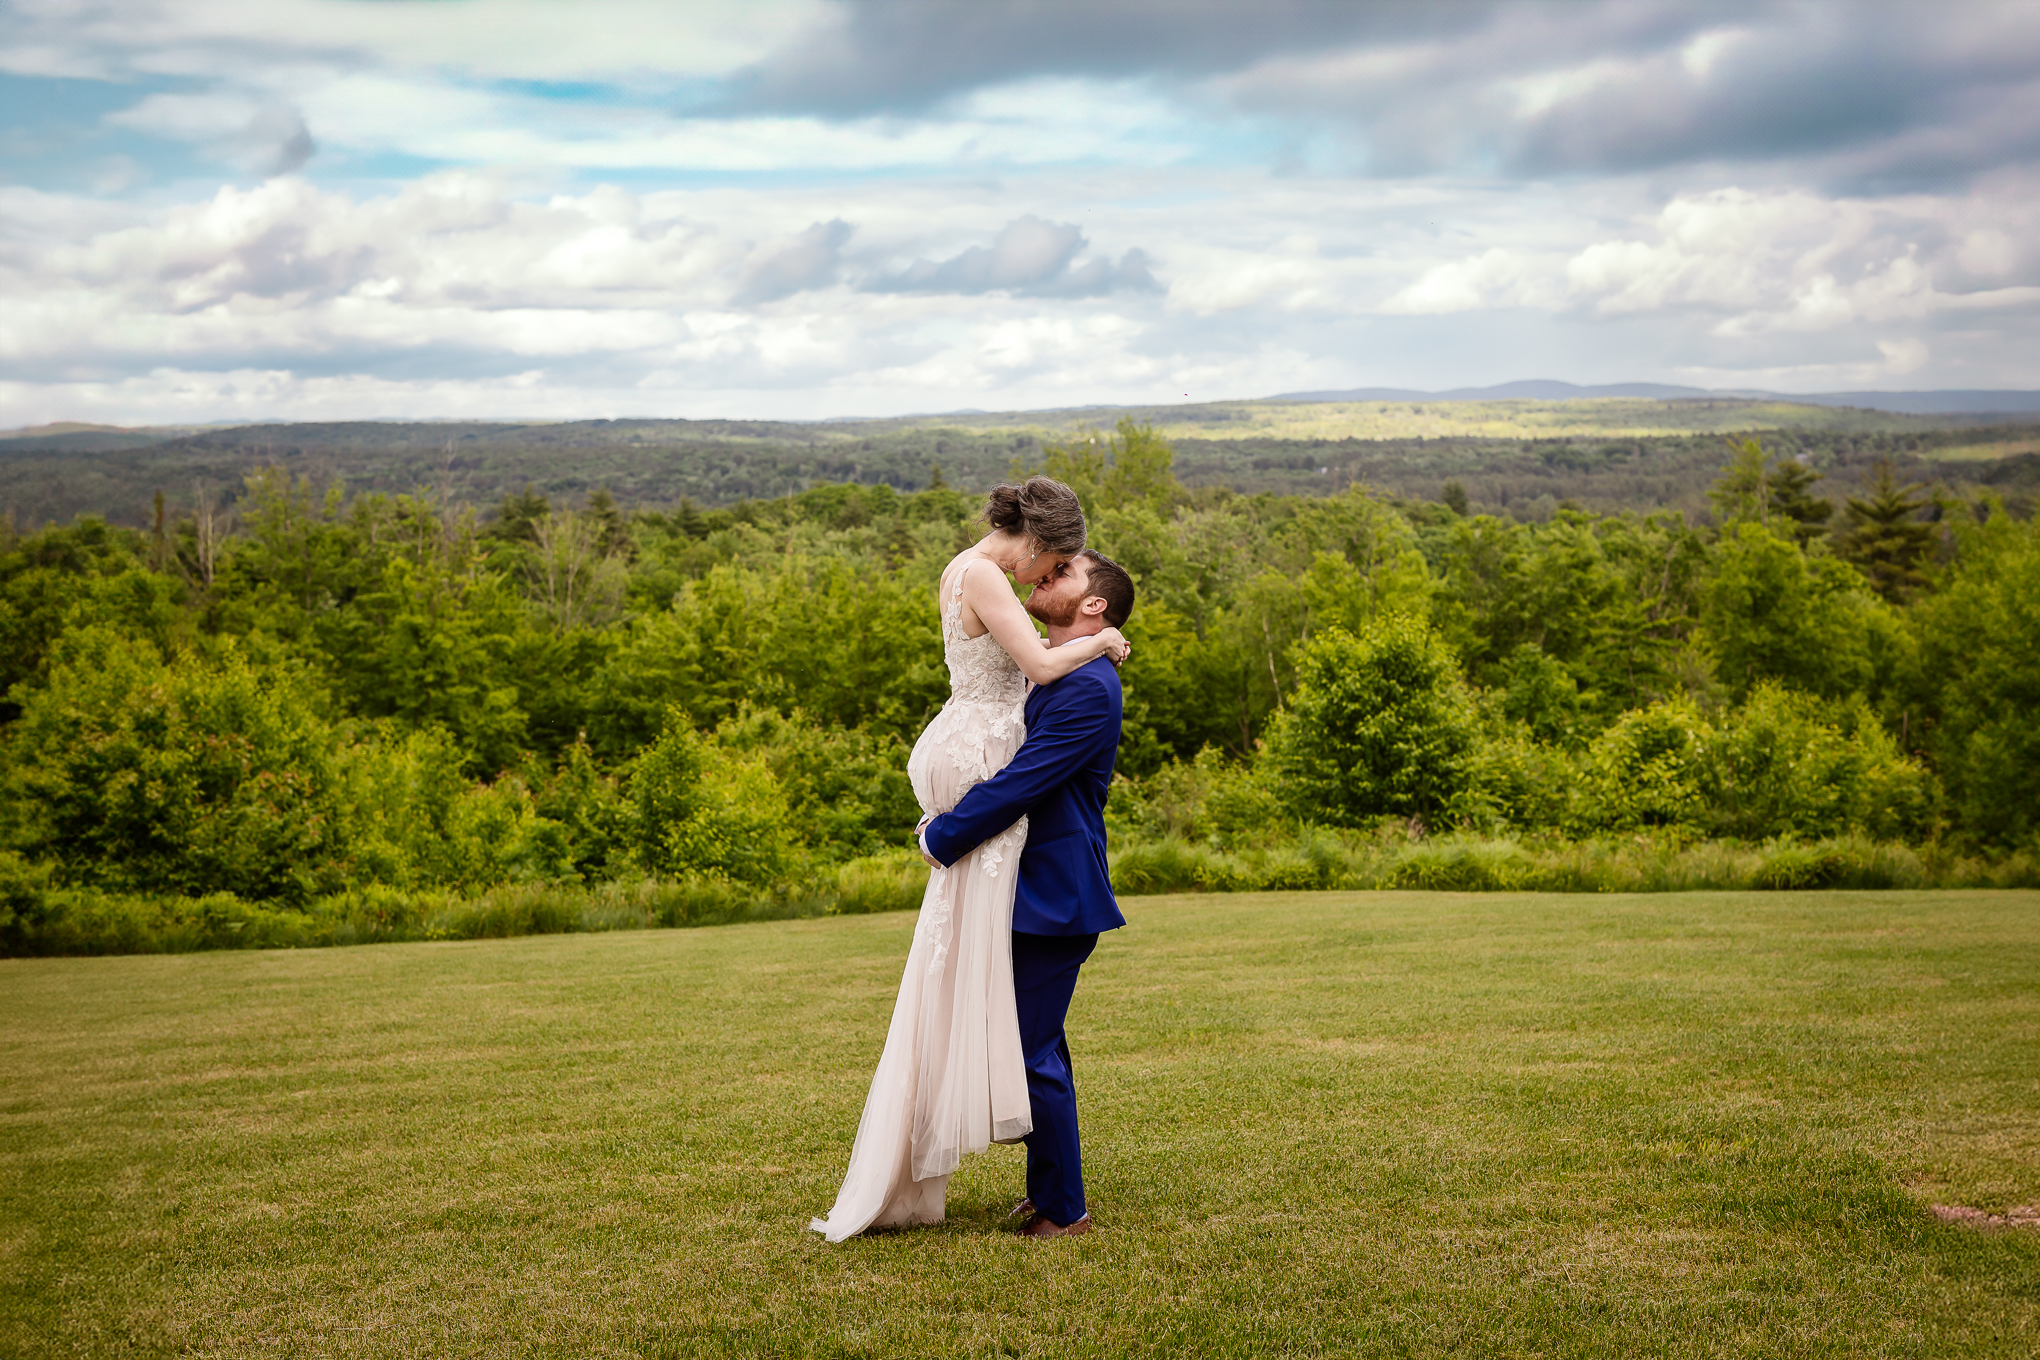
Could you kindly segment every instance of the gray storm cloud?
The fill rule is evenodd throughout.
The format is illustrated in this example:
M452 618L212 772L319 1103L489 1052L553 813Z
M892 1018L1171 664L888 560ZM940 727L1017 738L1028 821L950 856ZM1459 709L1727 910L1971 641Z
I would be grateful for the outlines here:
M1558 3L1200 3L1196 0L1105 0L1079 7L996 0L964 6L933 0L858 0L841 8L839 22L793 35L782 48L734 78L723 106L728 113L787 112L842 118L919 113L984 89L1047 76L1145 82L1189 101L1311 123L1336 142L1351 167L1380 176L1503 170L1525 176L1628 172L1703 162L1807 160L1817 177L1850 187L1957 179L2040 152L2040 6L1768 3L1757 0L1562 0Z
M1081 5L1045 5L1032 0L984 0L963 6L942 0L856 0L839 8L839 22L794 35L784 47L739 76L726 104L732 111L791 110L841 117L918 110L972 88L1041 76L1121 78L1159 73L1193 77L1228 71L1259 57L1365 42L1439 41L1479 28L1500 5L1484 0L1434 6L1372 0L1336 4L1313 0L1265 0L1248 6L1229 0L1109 0Z

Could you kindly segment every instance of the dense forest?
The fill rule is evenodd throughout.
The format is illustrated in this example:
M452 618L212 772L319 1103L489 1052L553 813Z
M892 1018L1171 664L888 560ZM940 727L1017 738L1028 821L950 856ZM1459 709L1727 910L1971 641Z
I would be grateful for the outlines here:
M349 492L276 460L251 470L234 500L160 498L140 529L90 517L0 538L0 948L17 952L428 933L463 903L577 888L620 918L702 919L769 899L784 909L856 910L917 899L905 752L946 691L932 589L943 564L974 537L980 493L844 480L706 509L691 499L630 509L604 488L566 498L522 488L478 514L442 492ZM1123 889L1357 884L1663 886L1715 876L1785 886L1840 881L2021 881L2033 875L2040 775L2040 529L1995 493L1930 493L1889 456L1836 496L1796 441L1710 441L1706 516L1548 506L1534 517L1492 512L1456 477L1421 499L1355 485L1309 497L1185 484L1171 443L1127 419L1107 438L1012 450L1008 463L1064 478L1084 497L1095 543L1139 582L1122 757L1110 813Z
M193 431L68 430L0 437L0 512L22 527L64 522L89 512L130 527L148 527L158 490L183 507L200 495L227 507L241 498L249 475L275 465L321 484L338 481L355 493L405 494L429 486L442 501L491 505L528 487L566 505L600 488L629 506L669 506L685 498L710 509L844 481L918 491L938 467L952 484L981 488L1044 455L1047 446L1111 438L1115 415L1074 412L1011 416L796 424L765 421L605 420L551 424L363 422L245 426ZM1191 489L1225 487L1244 494L1326 495L1358 483L1395 498L1431 501L1457 480L1475 511L1543 521L1564 505L1601 513L1650 508L1677 510L1696 523L1711 520L1708 489L1718 469L1723 435L1712 424L1730 424L1737 438L1758 431L1773 450L1805 460L1823 472L1829 497L1858 495L1880 461L1891 461L1900 480L1941 483L1960 496L1995 490L2017 509L2040 493L2040 425L1765 406L1748 402L1657 402L1606 412L1593 403L1495 404L1491 420L1473 420L1452 404L1375 409L1257 404L1169 409L1178 480ZM1622 420L1673 430L1624 432ZM1611 422L1597 431L1575 406Z

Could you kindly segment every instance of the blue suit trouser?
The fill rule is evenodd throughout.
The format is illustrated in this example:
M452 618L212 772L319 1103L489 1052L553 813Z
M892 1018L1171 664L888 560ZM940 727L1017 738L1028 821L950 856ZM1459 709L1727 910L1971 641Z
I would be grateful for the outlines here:
M1037 1213L1060 1225L1072 1224L1086 1214L1073 1077L1064 1025L1080 968L1094 950L1099 935L1046 936L1013 932L1010 937L1022 1049L1025 1056L1033 1129L1023 1140L1028 1150L1027 1191Z

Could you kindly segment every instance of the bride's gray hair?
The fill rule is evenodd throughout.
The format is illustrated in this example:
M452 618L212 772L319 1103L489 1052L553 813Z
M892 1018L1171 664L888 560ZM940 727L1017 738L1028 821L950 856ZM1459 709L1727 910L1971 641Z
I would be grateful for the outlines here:
M1087 526L1079 498L1067 485L1045 476L1034 476L1021 484L1001 484L991 489L981 516L994 529L1020 534L1033 542L1040 551L1073 556L1085 547Z

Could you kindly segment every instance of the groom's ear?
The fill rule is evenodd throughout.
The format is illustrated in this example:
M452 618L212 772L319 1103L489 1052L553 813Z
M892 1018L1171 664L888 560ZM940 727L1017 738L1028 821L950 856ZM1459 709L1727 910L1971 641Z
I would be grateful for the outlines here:
M1102 615L1109 607L1109 603L1104 597L1096 595L1088 595L1081 602L1079 606L1079 613L1088 616Z

